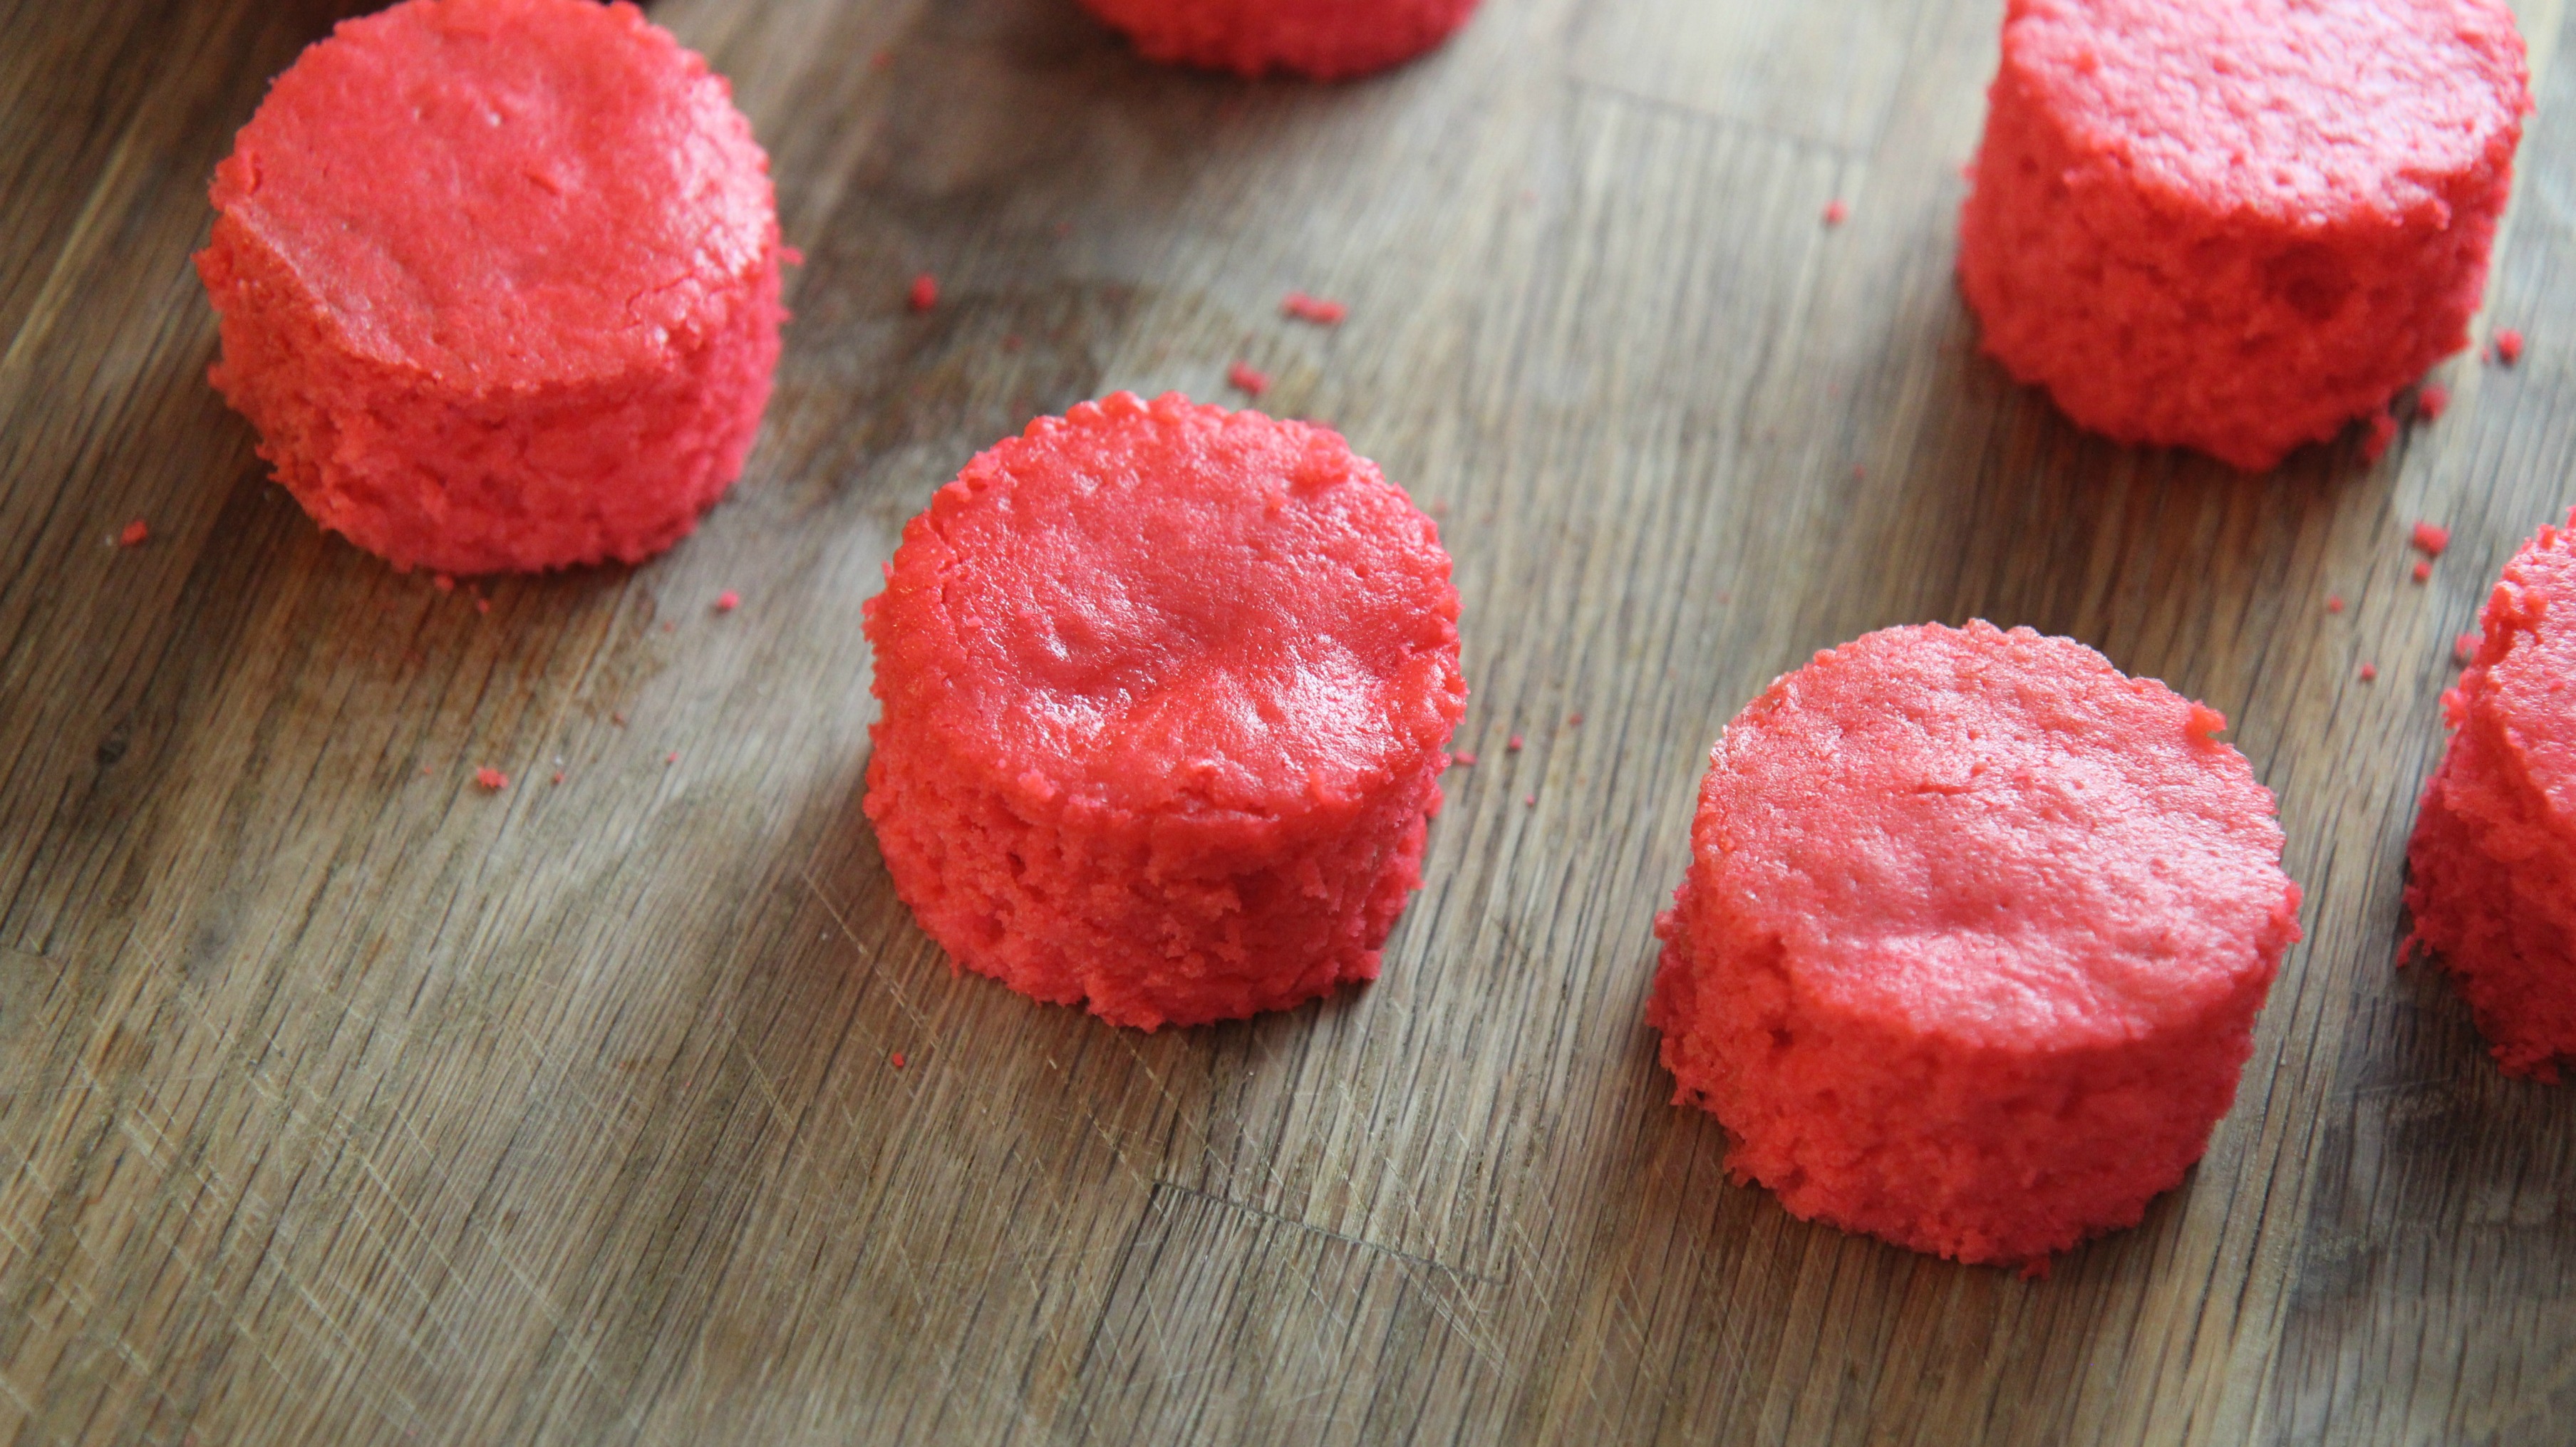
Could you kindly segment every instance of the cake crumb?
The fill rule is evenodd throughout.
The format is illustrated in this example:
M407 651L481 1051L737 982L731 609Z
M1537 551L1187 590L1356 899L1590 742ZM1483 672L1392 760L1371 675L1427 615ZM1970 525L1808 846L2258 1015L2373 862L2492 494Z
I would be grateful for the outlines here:
M1474 767L1478 761L1476 753L1463 751L1453 755L1453 761L1457 766Z
M1286 317L1325 326L1336 326L1346 319L1347 307L1341 303L1312 296L1300 291L1292 291L1283 300L1281 310Z
M741 600L738 591L728 589L719 594L714 606L719 613L729 613L735 611L740 605Z
M2427 561L2419 561L2414 564L2412 571L2412 580L2418 584L2423 584L2428 582L2432 572L2431 564Z
M926 312L935 307L939 299L939 284L932 274L925 272L916 276L910 284L907 300L908 308L917 313Z
M1839 226L1848 218L1849 208L1843 200L1838 198L1829 202L1823 213L1823 221L1826 226L1831 227Z
M2383 406L2367 419L2367 430L2362 449L2364 461L2375 463L2384 456L2397 436L2398 430L2394 416Z
M628 721L626 716L621 712L611 712L611 722L616 726L622 728L627 726Z
M1507 751L1512 752L1520 751L1524 746L1524 736L1519 733L1513 733L1507 740Z
M149 524L144 518L138 517L128 523L117 535L118 546L129 548L138 546L149 538Z
M2453 654L2455 661L2463 666L2473 661L2483 642L2482 634L2477 632L2468 632L2460 635L2455 639Z
M551 782L556 785L560 785L565 782L566 775L563 770L558 769L553 772L551 776Z
M2448 389L2440 384L2435 383L2422 386L2417 397L2416 414L2420 420L2426 423L2436 422L2446 412L2451 399Z
M2375 664L2365 662L2361 665L2359 671L2359 677L2362 682L2367 683L2374 682L2378 676L2378 671Z
M666 765L676 765L680 758L680 753L676 750L672 750L666 757Z
M476 597L475 604L478 614L488 615L491 610L491 600L487 597Z
M2492 344L2496 356L2506 367L2517 365L2524 351L2525 340L2520 330L2509 328L2496 333Z
M2344 612L2346 607L2346 602L2340 594L2329 594L2326 603L2327 611L2331 614L2340 614Z
M2451 533L2448 528L2426 521L2419 521L2413 527L2411 537L2412 546L2425 553L2429 557L2437 558L2443 554L2451 540Z
M2191 703L2186 728L2187 735L2200 742L2214 742L2216 735L2227 730L2228 722L2224 714L2197 701Z
M506 788L509 782L508 777L503 771L490 767L482 767L475 770L474 783L486 791L497 792Z
M1524 795L1524 805L1530 807L1534 807L1537 801L1534 793Z
M450 575L441 573L434 576L432 581L437 590L443 593L451 593L455 590L456 584L455 579Z
M1271 385L1271 378L1265 373L1238 360L1229 367L1227 374L1228 384L1254 398L1261 396Z
M1572 728L1578 728L1582 726L1586 716L1579 712L1571 715L1568 720L1567 727Z

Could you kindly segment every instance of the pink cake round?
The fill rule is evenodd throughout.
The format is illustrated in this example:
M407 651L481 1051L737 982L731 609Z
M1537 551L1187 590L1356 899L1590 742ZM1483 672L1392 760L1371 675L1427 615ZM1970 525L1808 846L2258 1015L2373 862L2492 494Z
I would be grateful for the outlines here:
M2153 681L2127 678L2081 643L1978 623L1889 629L1828 652L1778 681L1725 729L1701 793L1687 878L1657 930L1667 944L1648 1013L1683 1100L1710 1108L1737 1137L1729 1167L1772 1188L1790 1212L1963 1261L2030 1265L2094 1233L2137 1223L2149 1199L2179 1182L2231 1101L2277 961L2300 934L2272 800L2240 753L2211 737L2224 719Z
M2497 1060L2508 1073L2556 1081L2560 1057L2576 1057L2576 514L2565 528L2546 528L2511 561L2487 604L2478 651L2444 706L2455 736L2427 789L2410 849L2407 899L2415 920L2414 941L2433 949L2466 996Z
M1378 973L1381 946L1415 886L1448 739L1464 710L1455 592L1434 525L1332 430L1163 397L1149 403L1123 393L1042 420L976 458L910 523L866 616L879 703L865 804L899 895L957 963L1043 1001L1081 1004L1121 1026L1195 1025L1291 1006Z
M1328 80L1351 77L1391 67L1436 47L1469 18L1478 0L1082 0L1095 15L1128 35L1142 54L1156 61L1232 71L1255 77L1277 70Z
M223 324L215 383L261 433L261 453L315 520L397 565L457 573L542 570L607 560L639 561L677 542L738 475L764 410L779 349L781 250L766 159L720 78L632 7L572 0L412 0L340 26L281 76L216 173L214 238L196 262Z
M1990 352L2020 380L2045 387L2070 419L2122 442L2190 446L2252 471L2379 408L2436 360L2466 346L2529 97L2523 43L2502 0L2010 0L1985 134L1962 219L1960 274Z

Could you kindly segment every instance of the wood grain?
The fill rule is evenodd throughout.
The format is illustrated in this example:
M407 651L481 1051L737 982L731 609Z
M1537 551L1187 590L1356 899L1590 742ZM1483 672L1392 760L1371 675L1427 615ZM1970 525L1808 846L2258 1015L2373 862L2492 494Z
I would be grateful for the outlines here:
M2430 971L2394 971L2403 848L2460 632L2514 544L2576 500L2571 127L2558 0L2522 4L2541 97L2490 298L2533 342L2519 368L2445 363L2454 411L2369 465L2349 439L2260 478L2082 437L1982 359L1950 275L1952 225L1994 55L1997 8L1964 0L1493 0L1447 51L1392 76L1329 89L1156 71L1058 0L663 0L652 12L724 69L776 160L797 316L763 441L742 484L693 539L653 565L440 593L319 534L270 482L204 378L214 329L186 260L208 228L203 183L273 72L353 5L327 1L0 7L0 1094L0 1442L2563 1442L2576 1404L2576 1105L2492 1070L2459 1002ZM1715 731L1776 672L1873 626L1976 616L2071 634L2218 706L2282 803L2310 932L2277 985L2239 1101L2189 1183L2040 1282L1937 1262L1798 1222L1723 1174L1723 1131L1673 1106L1640 1014L1698 772ZM870 705L859 611L904 519L974 451L1038 414L1117 387L1220 396L1233 360L1272 372L1271 410L1333 421L1439 516L1458 565L1474 697L1419 895L1373 988L1277 1018L1141 1037L953 975L892 897L857 800ZM2429 586L2411 582L2404 533L2421 516L2456 529ZM1291 288L1349 302L1338 329L1281 320ZM902 290L928 269L944 302L914 316Z

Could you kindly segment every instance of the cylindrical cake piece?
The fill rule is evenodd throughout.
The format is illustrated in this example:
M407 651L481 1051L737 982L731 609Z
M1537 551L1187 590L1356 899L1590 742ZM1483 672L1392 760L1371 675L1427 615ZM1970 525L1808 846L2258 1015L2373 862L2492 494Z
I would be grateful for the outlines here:
M261 433L261 454L316 521L396 565L456 573L536 571L608 560L640 561L681 539L738 475L759 426L779 352L781 248L766 160L723 80L630 5L570 0L412 0L340 26L281 76L215 175L213 240L196 262L221 319L222 355L212 380Z
M1959 270L1989 351L2020 381L2043 386L2073 421L2123 442L2195 447L2244 470L2266 470L2299 444L2328 439L2467 343L2529 98L2524 47L2503 0L2010 0L1984 138L1963 215Z
M2233 1098L2255 1019L2284 950L2301 935L2272 800L2240 753L2211 737L2225 720L2151 680L2127 678L2083 644L1980 623L1888 629L1826 653L1776 683L1726 728L1701 791L1687 878L1657 929L1666 946L1648 1013L1682 1100L1710 1108L1736 1136L1730 1169L1769 1186L1792 1213L1968 1262L2032 1265L2096 1232L2136 1224L2151 1197L2179 1182Z
M1254 78L1276 70L1324 80L1342 79L1392 67L1436 47L1469 18L1478 0L1082 0L1096 16L1128 35L1141 53L1156 61L1237 72Z
M2556 1081L2560 1057L2576 1057L2576 514L2566 529L2546 528L2508 565L2486 608L2479 650L2444 704L2454 736L2425 794L2409 853L2408 903L2416 925L2410 943L2430 947L2457 982L2502 1068L2511 1074Z
M898 893L957 963L1045 1002L1081 1004L1118 1025L1197 1024L1291 1006L1378 973L1380 949L1418 878L1448 739L1464 710L1455 592L1434 525L1332 430L1163 397L1149 403L1123 392L1038 422L976 458L909 525L866 616L879 703L865 802Z

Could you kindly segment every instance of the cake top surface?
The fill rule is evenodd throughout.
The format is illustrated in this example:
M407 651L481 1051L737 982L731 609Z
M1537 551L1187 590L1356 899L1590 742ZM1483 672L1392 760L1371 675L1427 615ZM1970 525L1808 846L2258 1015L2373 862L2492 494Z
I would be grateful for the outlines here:
M2486 608L2480 652L2463 682L2464 692L2483 691L2519 765L2562 824L2576 830L2576 513L2565 527L2545 527L2508 565Z
M621 375L696 343L742 281L766 264L778 235L766 159L720 77L632 6L569 0L412 0L344 23L281 75L215 175L217 211L273 252L315 297L329 326L360 354L477 387L535 386Z
M2447 220L2446 186L2461 177L2483 190L2504 174L2530 104L2525 51L2510 12L2499 0L2011 0L2004 39L2006 72L2037 90L2076 144L2203 208L2257 213L2294 224L2318 225L2359 215Z
M1123 392L1034 423L976 458L909 524L868 617L881 692L976 768L1043 800L1062 792L1099 806L1154 812L1222 811L1273 817L1356 800L1437 753L1463 712L1455 591L1434 524L1330 429L1163 397L1148 403Z
M1715 753L1694 838L1702 886L1723 888L1744 927L1777 937L1791 988L1917 1031L2012 1049L2115 1043L2196 1020L2269 967L2257 946L2296 939L2297 890L2282 871L2273 802L2241 754L2211 736L2224 719L2151 680L2130 679L2081 643L1978 623L1886 629L1824 654L1776 683L1728 727Z

